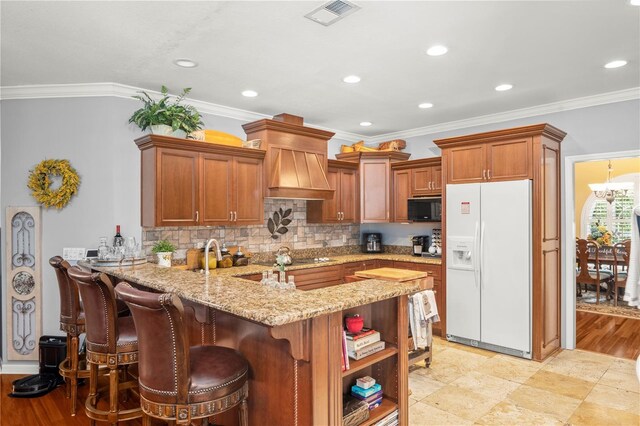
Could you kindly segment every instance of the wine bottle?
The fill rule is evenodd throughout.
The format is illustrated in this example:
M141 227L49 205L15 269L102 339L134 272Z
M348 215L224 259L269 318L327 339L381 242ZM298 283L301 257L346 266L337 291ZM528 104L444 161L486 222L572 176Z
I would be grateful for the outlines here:
M116 225L116 233L114 237L113 243L114 247L122 247L124 244L124 239L120 233L120 225Z

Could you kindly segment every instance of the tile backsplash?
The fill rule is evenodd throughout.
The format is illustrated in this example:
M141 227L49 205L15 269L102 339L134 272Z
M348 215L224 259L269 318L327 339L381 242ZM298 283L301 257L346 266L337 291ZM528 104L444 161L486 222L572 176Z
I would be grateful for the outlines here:
M175 244L179 250L176 257L182 257L184 250L203 244L210 238L216 238L222 245L223 241L228 246L242 246L243 250L253 253L273 253L281 246L286 246L293 250L355 246L359 244L360 224L306 224L306 212L307 204L305 200L265 199L264 204L264 221L262 225L212 227L208 226L173 227L143 228L142 237L144 251L150 256L152 246L159 240L168 240ZM286 220L280 219L280 224L271 230L268 225L269 218L274 219L274 211L279 213L275 216L280 218L283 211ZM274 235L278 235L277 239L272 238L272 230ZM284 232L283 226L287 231L281 234L277 231ZM290 214L286 214L290 208Z

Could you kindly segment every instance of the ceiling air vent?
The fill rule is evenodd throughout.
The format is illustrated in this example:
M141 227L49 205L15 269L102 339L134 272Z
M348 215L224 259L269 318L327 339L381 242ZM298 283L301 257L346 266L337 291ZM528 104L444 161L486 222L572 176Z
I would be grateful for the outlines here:
M313 11L305 15L305 17L324 26L328 26L334 23L348 15L360 9L360 7L346 0L337 0L326 3Z

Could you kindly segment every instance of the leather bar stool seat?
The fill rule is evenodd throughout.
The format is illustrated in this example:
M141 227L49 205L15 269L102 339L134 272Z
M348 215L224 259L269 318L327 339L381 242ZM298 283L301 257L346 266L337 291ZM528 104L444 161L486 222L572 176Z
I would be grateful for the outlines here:
M67 341L66 356L59 366L59 372L65 381L65 395L71 402L70 412L73 417L76 413L78 379L89 378L89 370L86 369L86 365L79 355L79 336L85 332L85 314L76 283L69 278L68 271L70 267L69 263L59 256L53 256L49 261L51 266L55 269L60 296L60 330L67 334Z
M119 317L114 288L107 276L99 273L91 273L74 266L68 269L69 277L76 282L84 303L86 322L86 354L90 372L90 389L85 404L85 410L92 426L97 421L105 421L115 425L120 421L140 418L142 414L140 407L126 408L122 407L119 401L120 393L130 390L137 394L137 381L128 378L128 367L138 363L138 341L132 316ZM98 389L98 375L100 366L107 366L109 382L107 387ZM98 405L103 396L107 394L109 402L108 410L100 408Z
M187 425L193 420L211 417L239 405L239 423L243 426L248 425L248 410L247 405L249 364L241 354L233 349L214 345L190 346L184 322L184 308L179 298L169 293L162 294L141 291L122 281L116 288L116 294L129 305L135 323L139 340L139 383L141 407L144 413L143 425L150 425L150 417Z

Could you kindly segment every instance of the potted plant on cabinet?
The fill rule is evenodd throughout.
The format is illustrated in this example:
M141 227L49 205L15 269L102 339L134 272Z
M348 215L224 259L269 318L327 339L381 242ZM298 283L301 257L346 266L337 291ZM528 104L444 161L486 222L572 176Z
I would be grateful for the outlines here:
M185 88L180 96L173 101L168 93L168 88L163 85L161 89L162 98L156 101L149 94L144 91L140 91L140 95L132 96L145 104L140 109L136 110L130 118L128 123L134 123L143 131L149 128L151 133L185 138L189 134L194 131L201 129L203 125L200 114L193 106L182 104L183 99L191 90L191 88Z
M159 266L169 267L171 266L172 254L176 249L175 245L170 242L166 240L161 240L156 242L152 248L152 252L157 255L158 263Z

